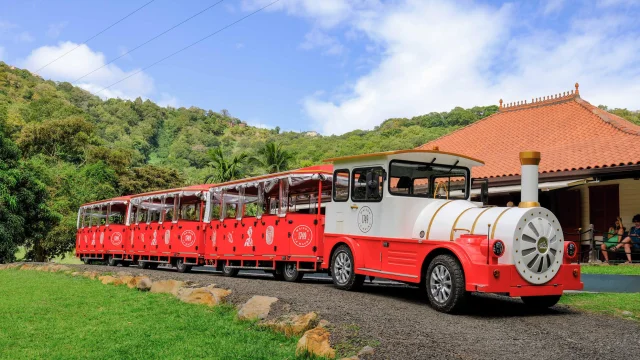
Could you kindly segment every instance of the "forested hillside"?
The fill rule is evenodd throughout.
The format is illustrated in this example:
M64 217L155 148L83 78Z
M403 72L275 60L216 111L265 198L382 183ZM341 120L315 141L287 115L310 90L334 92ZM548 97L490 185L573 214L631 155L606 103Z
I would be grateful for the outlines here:
M277 169L302 167L317 164L329 157L389 150L413 148L496 112L497 106L476 107L469 109L456 108L448 112L426 114L409 119L403 118L386 120L372 131L359 130L337 136L322 136L310 133L283 132L252 127L222 110L218 112L194 107L182 108L161 107L151 101L110 99L104 100L70 84L44 80L25 70L14 68L0 62L0 216L0 262L11 260L17 246L26 245L29 257L43 259L73 250L77 207L83 203L115 196L203 182L209 176L235 160L232 175L215 176L211 179L246 176ZM278 166L269 166L273 160L257 161L270 149L277 152L281 159ZM38 209L28 215L24 209Z

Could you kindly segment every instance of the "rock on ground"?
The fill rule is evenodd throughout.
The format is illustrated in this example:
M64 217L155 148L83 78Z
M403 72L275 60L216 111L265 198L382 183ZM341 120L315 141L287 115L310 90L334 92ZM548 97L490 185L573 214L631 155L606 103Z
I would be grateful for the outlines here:
M97 278L102 282L102 284L108 285L106 284L111 284L118 285L120 282L121 281L117 278L112 276L108 276L101 276Z
M315 327L317 328L306 331L298 342L296 350L296 355L303 355L308 353L317 356L333 359L335 358L335 350L331 348L329 341L330 334L326 328Z
M179 290L183 287L185 283L181 281L171 280L163 280L159 281L153 282L149 292L158 293L167 293L177 295Z
M231 291L223 289L219 289L204 287L200 288L183 288L178 291L177 298L182 301L188 303L197 304L201 304L209 306L215 306L224 302L226 297L231 294Z
M357 354L358 357L369 356L375 355L374 354L374 349L370 346L366 346L362 348Z
M242 320L257 319L265 319L269 313L271 308L271 305L277 301L278 301L278 298L265 296L255 295L248 300L240 309L238 312L238 318Z
M148 277L141 277L136 281L136 285L135 286L138 290L143 291L149 291L151 288L153 283L152 282Z
M302 315L286 315L278 319L266 321L262 325L276 331L281 332L288 336L296 335L300 335L311 328L317 319L319 314L312 312Z

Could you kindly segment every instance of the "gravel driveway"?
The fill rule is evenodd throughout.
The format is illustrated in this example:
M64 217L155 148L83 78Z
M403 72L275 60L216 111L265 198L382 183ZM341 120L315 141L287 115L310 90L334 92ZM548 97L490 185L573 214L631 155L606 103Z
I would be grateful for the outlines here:
M155 280L164 279L188 280L204 285L213 283L233 291L230 301L236 304L242 303L252 295L274 296L280 299L276 312L289 311L298 313L315 311L335 327L332 341L352 343L355 348L371 341L376 342L374 359L515 359L638 359L640 352L640 326L633 321L581 313L560 305L543 313L531 313L520 301L496 296L476 296L466 315L448 315L434 311L425 302L426 295L416 288L385 281L366 283L362 291L350 292L334 289L328 277L318 274L307 275L300 284L272 280L270 275L256 273L242 274L235 278L228 278L216 273L196 271L184 275L168 269L147 270L117 267L74 265L84 271L125 271L135 275L143 273Z

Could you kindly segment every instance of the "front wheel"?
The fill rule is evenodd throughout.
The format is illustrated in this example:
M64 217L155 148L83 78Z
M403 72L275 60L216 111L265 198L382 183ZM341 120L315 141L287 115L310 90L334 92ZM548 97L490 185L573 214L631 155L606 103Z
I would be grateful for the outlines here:
M298 271L297 266L295 263L287 263L283 265L283 270L282 274L285 281L293 282L297 282L301 280L304 274Z
M176 267L179 273L183 273L188 272L191 270L191 266L185 264L183 260L184 259L178 259L176 262Z
M521 297L522 301L528 306L535 309L539 310L546 309L553 306L557 304L561 297L561 295L553 295L549 296L525 296Z
M121 264L122 267L129 267L131 263L128 261L122 261Z
M425 278L427 294L432 307L438 311L448 313L455 312L461 309L467 301L469 295L465 289L464 271L456 258L450 255L439 255L432 260L428 267Z
M354 261L353 254L347 245L341 245L335 251L332 258L331 275L335 286L340 289L345 290L354 290L360 288L364 282L366 276L355 274Z
M149 269L150 265L150 263L143 261L138 261L138 267L141 269Z
M226 263L224 264L223 265L222 270L223 276L228 277L234 277L238 274L239 270L240 269L234 268L230 268Z

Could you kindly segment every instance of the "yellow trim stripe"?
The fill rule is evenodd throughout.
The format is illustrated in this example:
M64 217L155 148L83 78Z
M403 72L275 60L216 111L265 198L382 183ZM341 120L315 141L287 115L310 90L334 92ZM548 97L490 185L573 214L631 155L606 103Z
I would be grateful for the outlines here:
M449 200L441 205L435 212L430 221L425 238L427 241L429 238L430 230L433 223L438 213L443 207L452 202L453 202L453 200Z
M471 233L473 236L475 228L480 217L487 211L492 208L487 208L481 212L477 217L474 222L471 229Z
M500 214L496 219L496 220L493 225L493 228L491 234L491 239L494 239L494 236L495 232L498 222L502 216L504 214L509 210L514 209L511 207L509 208L507 208L503 211Z
M456 228L457 223L464 213L471 209L478 208L476 207L470 207L461 212L455 220L452 226L452 229L450 235L450 241L453 241L453 239Z

